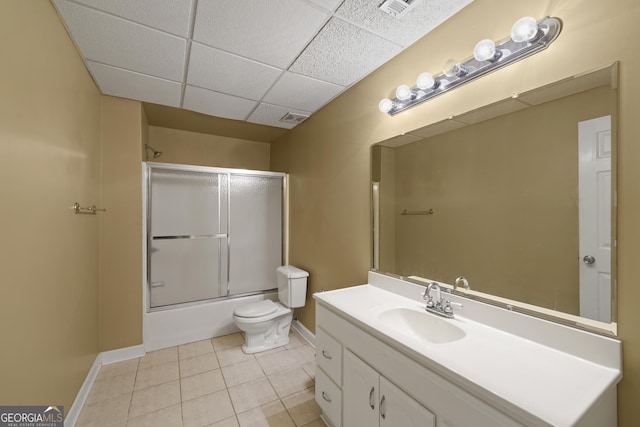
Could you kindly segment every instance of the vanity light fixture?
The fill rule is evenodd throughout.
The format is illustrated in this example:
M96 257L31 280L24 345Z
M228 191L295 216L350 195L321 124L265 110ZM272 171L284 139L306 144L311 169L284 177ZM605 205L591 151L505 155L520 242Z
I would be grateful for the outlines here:
M449 60L445 65L443 72L435 76L427 72L419 74L415 87L402 85L397 88L394 99L383 98L379 104L379 111L393 115L415 106L495 70L534 54L547 48L558 36L562 28L562 22L559 18L551 17L546 17L537 21L531 17L525 17L518 20L512 27L510 37L498 43L488 39L482 40L475 45L472 57L463 61Z

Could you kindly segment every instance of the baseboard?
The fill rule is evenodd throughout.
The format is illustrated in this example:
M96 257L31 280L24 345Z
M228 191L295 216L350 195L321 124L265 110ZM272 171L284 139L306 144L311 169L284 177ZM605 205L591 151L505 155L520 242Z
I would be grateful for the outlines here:
M81 410L96 379L101 366L144 356L145 353L143 344L135 346L119 349L103 352L98 354L83 383L78 393L65 418L64 423L65 427L73 427L77 421Z
M308 329L297 319L296 319L292 321L292 326L307 342L308 340L309 344L315 348L315 335Z
M141 345L134 346L103 352L101 354L101 364L106 365L136 358L141 357L145 355L145 349L144 345L140 344Z
M99 371L102 361L102 355L100 352L96 357L96 358L75 398L74 402L69 409L64 420L64 425L67 427L73 427L77 421L78 417Z

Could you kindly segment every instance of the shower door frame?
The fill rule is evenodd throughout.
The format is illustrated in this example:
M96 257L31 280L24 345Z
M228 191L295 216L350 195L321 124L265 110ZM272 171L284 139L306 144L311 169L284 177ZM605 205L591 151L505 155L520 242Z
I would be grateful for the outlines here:
M244 169L226 168L154 162L143 162L145 199L143 203L145 207L144 218L145 218L144 239L146 245L143 251L146 259L145 285L146 293L145 309L149 313L209 303L210 302L268 293L275 289L260 290L230 295L230 281L231 259L232 255L230 250L231 240L230 231L231 215L231 175L237 175L273 178L281 178L282 182L281 203L281 259L283 264L287 264L288 252L288 174L280 172L264 171ZM166 170L170 171L221 174L227 175L226 185L227 203L226 249L227 253L226 260L226 295L207 299L171 304L151 308L151 252L153 237L151 231L152 222L151 213L152 206L151 177L152 170ZM223 234L214 237L224 239Z

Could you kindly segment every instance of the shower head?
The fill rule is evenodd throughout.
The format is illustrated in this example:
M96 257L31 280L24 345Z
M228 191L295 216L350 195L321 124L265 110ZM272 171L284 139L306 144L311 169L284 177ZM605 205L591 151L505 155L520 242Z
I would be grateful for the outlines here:
M149 150L153 153L153 157L154 159L158 158L163 154L162 151L158 151L156 150L152 147L147 144L145 144L145 149Z

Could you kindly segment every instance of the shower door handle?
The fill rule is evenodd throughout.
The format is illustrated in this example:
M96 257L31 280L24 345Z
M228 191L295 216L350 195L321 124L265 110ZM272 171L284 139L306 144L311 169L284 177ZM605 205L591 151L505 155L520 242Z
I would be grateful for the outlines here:
M151 288L163 287L165 286L165 282L159 281L157 282L151 282Z

